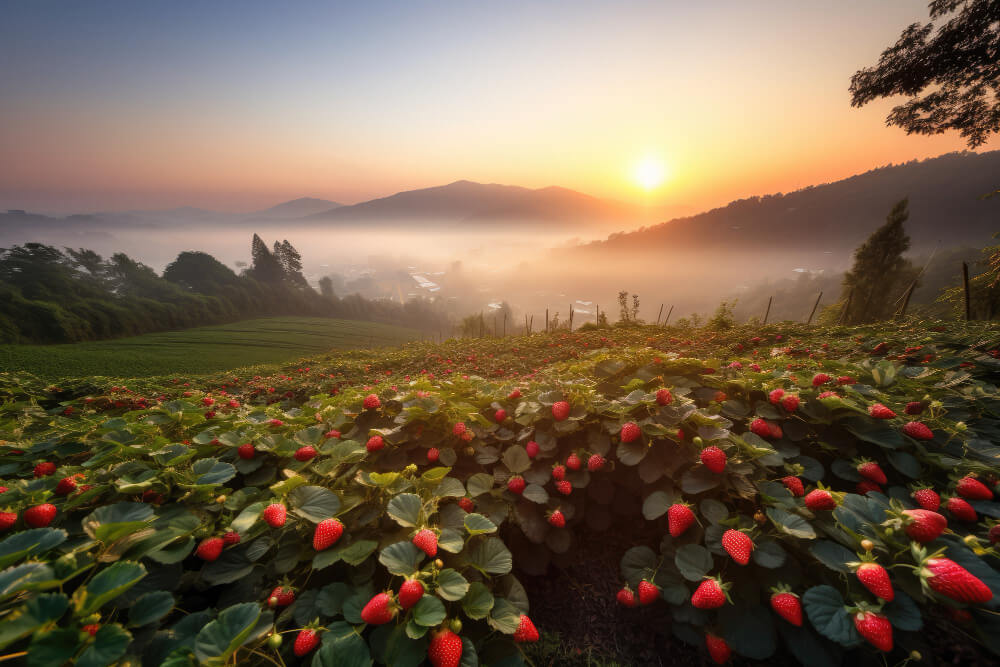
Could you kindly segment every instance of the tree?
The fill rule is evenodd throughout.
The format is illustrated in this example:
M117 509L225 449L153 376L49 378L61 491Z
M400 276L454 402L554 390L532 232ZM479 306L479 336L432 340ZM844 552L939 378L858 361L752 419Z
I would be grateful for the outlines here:
M337 297L333 285L333 281L330 276L323 276L319 281L320 294L325 299L329 301L336 301Z
M894 206L883 225L876 230L854 253L854 264L851 270L845 274L843 284L844 322L848 324L860 324L888 318L893 314L897 305L895 301L917 277L917 273L903 254L909 247L910 241L903 226L908 217L908 200L904 199Z
M980 146L1000 128L1000 0L933 0L928 4L931 22L924 25L915 23L906 28L895 45L882 52L878 65L860 70L852 76L850 88L852 106L860 107L876 99L904 95L912 99L893 108L886 120L887 125L900 127L910 134L939 134L956 129L972 149ZM935 29L933 21L951 17Z
M281 282L284 278L284 270L280 262L268 249L266 245L258 235L254 233L251 246L252 263L249 273L252 277L262 282L274 284Z

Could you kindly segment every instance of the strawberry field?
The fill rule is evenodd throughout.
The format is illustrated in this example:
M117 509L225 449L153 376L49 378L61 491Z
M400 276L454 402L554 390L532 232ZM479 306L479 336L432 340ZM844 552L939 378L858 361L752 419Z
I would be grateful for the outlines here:
M823 328L783 325L720 331L635 327L413 344L389 350L336 352L280 367L257 367L213 375L138 379L66 378L53 385L27 374L0 374L0 663L39 665L466 665L552 664L540 651L551 628L528 607L534 591L524 583L561 571L596 548L614 554L619 568L603 573L630 625L664 636L718 663L746 660L827 666L948 660L930 629L986 658L1000 653L1000 505L994 498L1000 478L1000 330L987 324L909 323L875 328ZM614 658L635 664L643 660L622 650Z

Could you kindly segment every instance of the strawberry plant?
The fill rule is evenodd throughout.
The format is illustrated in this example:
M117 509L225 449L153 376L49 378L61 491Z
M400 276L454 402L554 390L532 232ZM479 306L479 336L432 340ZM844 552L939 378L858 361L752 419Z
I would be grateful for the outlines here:
M617 600L640 618L658 605L672 616L672 633L720 662L736 655L758 660L789 653L805 664L836 665L864 653L903 656L927 649L919 631L928 623L951 623L999 654L1000 558L994 544L1000 505L994 499L1000 468L1000 367L986 325L940 331L910 322L895 329L734 328L716 332L640 327L408 346L384 352L345 352L292 365L201 377L131 380L66 379L54 386L26 375L0 376L0 656L24 655L33 664L367 664L514 665L546 627L533 618L519 574L537 574L573 555L580 534L643 521L659 538L622 545Z

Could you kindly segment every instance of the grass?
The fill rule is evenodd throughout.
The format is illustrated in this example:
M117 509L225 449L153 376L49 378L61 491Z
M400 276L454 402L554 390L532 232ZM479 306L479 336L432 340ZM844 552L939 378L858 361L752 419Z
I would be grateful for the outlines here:
M394 345L421 337L416 330L372 322L325 318L279 317L250 320L224 325L202 327L179 331L163 332L112 340L52 345L0 345L0 363L6 371L27 371L47 379L86 376L139 377L173 374L208 373L257 364L277 363L299 358L305 354L333 349L351 349Z

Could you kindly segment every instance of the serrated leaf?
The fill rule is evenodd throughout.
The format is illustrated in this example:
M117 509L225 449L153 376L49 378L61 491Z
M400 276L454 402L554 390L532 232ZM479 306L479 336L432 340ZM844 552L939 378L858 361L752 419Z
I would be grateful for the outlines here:
M389 502L385 512L400 525L404 527L416 527L420 522L420 518L422 507L422 503L418 495L410 493L405 493L394 496Z
M288 497L291 504L293 513L314 523L318 523L326 519L333 518L340 510L340 500L337 495L328 489L317 486L300 486L292 491Z

